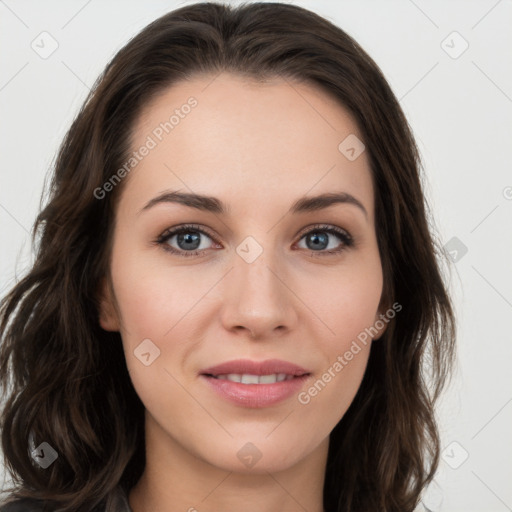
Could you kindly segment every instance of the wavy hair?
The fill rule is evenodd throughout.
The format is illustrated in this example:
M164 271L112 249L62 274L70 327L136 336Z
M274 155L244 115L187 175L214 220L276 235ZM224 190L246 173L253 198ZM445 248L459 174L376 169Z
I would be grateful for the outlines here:
M98 322L99 282L108 275L115 209L123 183L99 201L94 194L126 161L136 118L147 103L173 84L201 74L216 74L225 71L256 80L276 77L316 85L348 109L361 131L370 163L375 193L376 230L384 278L382 305L398 302L404 309L390 322L379 343L373 343L363 381L348 411L331 432L324 489L324 506L328 512L410 512L418 505L422 491L433 478L439 462L440 442L434 407L451 374L455 353L455 317L441 267L446 258L435 235L434 223L423 191L421 158L407 119L378 66L352 37L323 17L298 6L280 3L245 3L235 7L212 2L192 4L172 11L148 25L114 56L95 84L64 139L54 164L48 197L35 222L31 241L38 247L33 265L0 303L0 381L4 402L0 418L4 464L14 483L8 499L28 497L42 500L62 512L103 510L121 488L128 492L144 471L144 407L133 386L126 367L120 333L103 331ZM44 470L32 459L32 449L46 441L57 451L58 460Z

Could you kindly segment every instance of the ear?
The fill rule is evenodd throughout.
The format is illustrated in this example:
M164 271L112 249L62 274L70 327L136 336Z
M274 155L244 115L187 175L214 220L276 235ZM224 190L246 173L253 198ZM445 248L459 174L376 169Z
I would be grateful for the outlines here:
M102 328L107 331L119 331L120 324L118 314L114 302L113 291L107 278L103 278L100 284L98 292L98 303L99 323Z

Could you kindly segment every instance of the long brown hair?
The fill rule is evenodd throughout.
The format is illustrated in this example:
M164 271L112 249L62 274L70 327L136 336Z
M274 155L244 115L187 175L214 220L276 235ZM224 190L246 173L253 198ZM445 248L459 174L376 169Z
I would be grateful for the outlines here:
M28 273L1 302L0 383L6 400L1 415L3 462L14 482L10 497L30 497L44 500L63 512L101 510L121 488L127 491L136 483L144 470L144 408L129 378L119 333L104 332L98 324L98 283L107 275L115 208L124 182L100 200L95 193L123 165L130 150L131 132L142 108L159 93L176 82L198 74L228 71L255 79L281 77L291 81L316 84L348 109L359 126L369 158L375 190L376 231L384 275L383 304L398 303L403 306L378 342L373 343L364 379L350 408L331 433L324 491L324 506L328 512L412 511L419 501L422 489L432 480L439 462L440 442L434 412L434 405L448 379L454 356L455 320L442 272L441 252L422 190L420 156L410 128L398 102L377 65L349 35L324 18L299 6L277 3L249 3L233 7L215 3L199 3L179 8L154 21L120 50L102 73L63 141L55 165L48 202L35 221L32 241L37 244L37 259ZM44 470L33 461L30 450L46 441L58 454L57 461Z

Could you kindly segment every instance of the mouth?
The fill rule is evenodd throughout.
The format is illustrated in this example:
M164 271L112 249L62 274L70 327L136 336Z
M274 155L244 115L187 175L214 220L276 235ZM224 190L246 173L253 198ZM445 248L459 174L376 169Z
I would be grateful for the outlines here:
M304 387L306 381L311 377L312 373L297 365L286 361L274 359L259 362L246 359L240 359L223 363L203 370L199 376L216 395L233 404L243 407L257 408L268 407L282 402L296 394Z

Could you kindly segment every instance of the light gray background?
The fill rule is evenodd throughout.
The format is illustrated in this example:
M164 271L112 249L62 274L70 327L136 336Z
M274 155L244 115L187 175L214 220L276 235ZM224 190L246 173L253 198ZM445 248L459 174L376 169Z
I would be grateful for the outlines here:
M423 501L432 511L497 512L512 510L512 378L510 373L512 313L512 175L510 161L512 138L512 29L512 4L511 0L451 1L402 0L390 1L323 1L292 1L332 20L356 39L381 67L408 117L421 150L428 180L426 187L443 244L456 237L449 247L457 261L453 266L451 281L459 322L459 363L453 383L443 401L439 411L444 451L436 482ZM45 178L59 144L94 80L112 55L149 22L173 8L194 2L156 1L28 1L0 0L0 142L1 152L0 177L0 296L4 295L32 259L29 233L37 212ZM42 59L31 47L43 30L51 34L59 46L49 58ZM470 47L458 57L464 47L464 39Z

